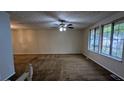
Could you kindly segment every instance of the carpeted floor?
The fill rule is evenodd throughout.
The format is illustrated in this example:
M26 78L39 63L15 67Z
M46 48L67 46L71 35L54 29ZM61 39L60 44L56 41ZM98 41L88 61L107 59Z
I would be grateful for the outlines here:
M98 65L92 61L90 60L84 59L86 58L82 55L58 55L56 54L52 55L48 54L40 55L35 55L31 54L33 55L16 55L14 56L15 64L16 73L12 78L12 80L16 80L25 70L26 66L30 63L32 63L34 71L33 78L34 81L89 81L87 80L94 81L98 81L111 80L110 73L111 72L109 72Z

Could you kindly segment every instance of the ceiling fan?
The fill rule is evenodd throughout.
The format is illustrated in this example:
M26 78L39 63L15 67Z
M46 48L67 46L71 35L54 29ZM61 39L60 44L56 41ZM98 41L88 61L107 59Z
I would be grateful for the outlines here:
M64 20L58 20L60 23L57 28L59 28L59 32L60 30L62 32L67 30L68 29L74 29L73 24L70 23Z

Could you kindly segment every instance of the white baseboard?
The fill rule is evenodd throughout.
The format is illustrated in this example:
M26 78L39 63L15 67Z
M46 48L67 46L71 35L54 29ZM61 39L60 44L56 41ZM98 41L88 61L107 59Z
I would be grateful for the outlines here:
M83 55L92 60L97 64L101 66L107 70L114 74L123 80L124 80L124 78L111 70L98 62L95 60L82 53Z
M9 78L13 76L15 73L15 72L11 74L2 81L5 81Z
M81 53L26 53L20 54L22 53L18 54L20 53L16 54L13 55L40 55L44 54L42 55L49 54L54 55L55 54L59 54L57 55L61 54L59 55L68 54L83 54Z

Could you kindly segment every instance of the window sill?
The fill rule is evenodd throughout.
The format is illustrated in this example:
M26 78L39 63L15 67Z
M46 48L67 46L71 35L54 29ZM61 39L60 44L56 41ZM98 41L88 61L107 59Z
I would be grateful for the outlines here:
M101 53L99 54L102 55L106 57L108 57L117 61L122 62L122 59L116 58L109 55L108 55Z
M117 61L122 62L122 59L116 58L109 55L104 54L102 53L98 53L94 51L88 50L89 52L93 52L92 53L101 55L112 59Z

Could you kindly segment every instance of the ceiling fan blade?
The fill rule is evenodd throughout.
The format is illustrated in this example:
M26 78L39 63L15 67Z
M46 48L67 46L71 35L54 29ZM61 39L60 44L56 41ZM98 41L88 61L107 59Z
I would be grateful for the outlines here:
M72 24L68 24L68 26L72 26Z
M62 19L58 19L59 22L66 22L66 21Z
M72 27L72 24L68 24L67 26L70 27Z
M70 27L72 26L68 27L70 29L74 29L74 27Z
M66 26L70 29L74 29L73 24L69 24Z

